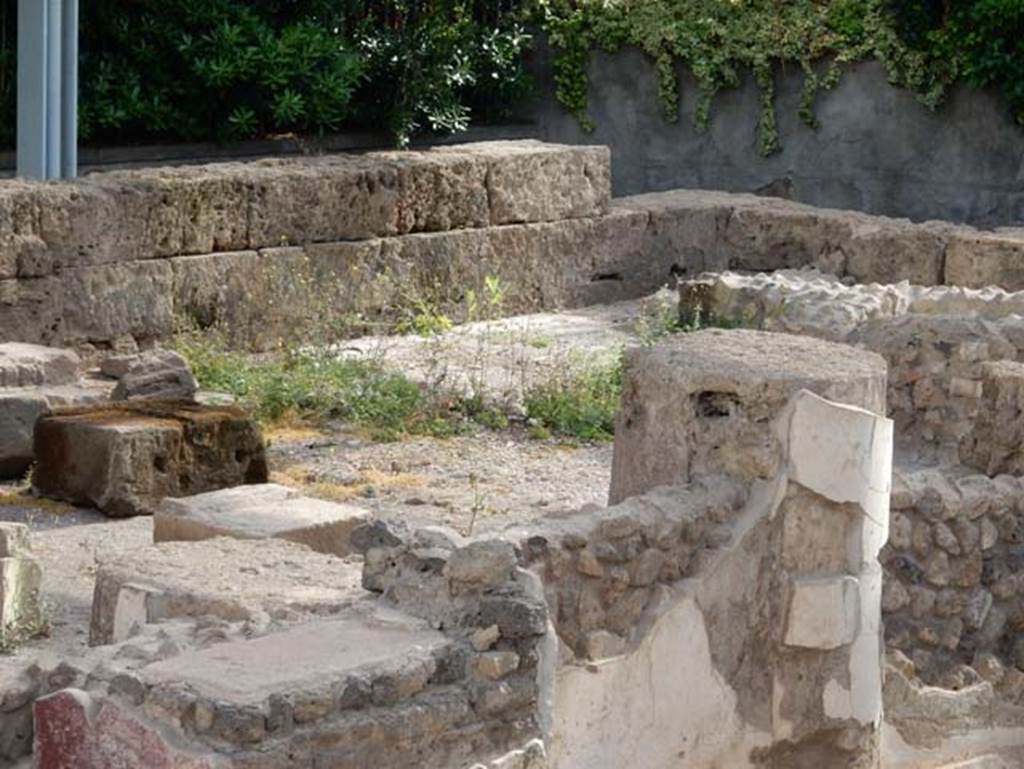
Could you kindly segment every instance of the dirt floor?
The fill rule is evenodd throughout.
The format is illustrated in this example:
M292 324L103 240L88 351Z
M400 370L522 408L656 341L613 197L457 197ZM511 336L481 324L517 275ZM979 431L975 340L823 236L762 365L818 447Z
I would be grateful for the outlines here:
M573 447L530 439L519 429L440 439L425 438L393 443L373 443L341 430L306 434L296 431L271 434L270 456L273 480L302 487L311 494L360 506L383 518L405 520L411 525L442 524L465 534L493 531L515 523L605 502L610 476L611 444ZM44 575L43 590L51 625L51 636L23 647L7 664L41 653L70 657L86 652L96 558L151 545L152 521L148 518L112 520L95 511L10 499L0 509L0 520L26 522L31 526L33 547L42 563Z
M445 525L467 536L496 531L510 525L606 502L613 450L610 444L569 446L530 438L520 421L508 429L444 438L419 438L380 444L338 423L318 429L281 427L266 432L273 481L301 488L310 495L363 507L382 519L406 521L410 526ZM437 337L386 337L355 340L338 354L382 359L424 386L484 390L489 398L514 411L525 387L577 362L615 354L638 339L638 317L648 309L640 302L626 302L560 313L548 313L461 326ZM0 486L0 520L28 522L33 532L32 543L43 569L43 589L51 636L20 647L14 655L0 656L0 672L44 655L67 659L86 654L96 560L152 544L152 519L109 520L98 512L26 497Z

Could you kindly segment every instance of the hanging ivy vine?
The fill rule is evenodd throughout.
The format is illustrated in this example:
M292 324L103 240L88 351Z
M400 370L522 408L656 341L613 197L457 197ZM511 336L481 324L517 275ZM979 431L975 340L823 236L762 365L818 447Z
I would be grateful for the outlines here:
M555 52L554 77L558 99L588 129L593 127L588 114L588 86L587 67L592 50L615 52L632 45L650 56L657 74L659 99L666 120L678 121L680 96L677 64L683 63L695 78L699 92L694 117L697 130L707 129L714 97L720 90L738 87L745 72L751 72L761 94L757 132L760 151L767 156L781 148L775 111L774 71L777 65L795 65L805 74L799 115L806 124L816 126L814 105L817 94L838 84L844 64L872 57L884 63L893 84L910 88L929 106L938 104L955 74L932 51L910 48L899 35L882 0L538 0L539 22Z

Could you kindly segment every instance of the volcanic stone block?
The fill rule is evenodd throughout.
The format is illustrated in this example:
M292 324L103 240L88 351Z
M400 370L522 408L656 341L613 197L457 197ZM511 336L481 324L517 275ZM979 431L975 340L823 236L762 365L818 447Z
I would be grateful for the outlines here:
M970 431L960 443L960 458L962 462L978 469L990 476L1005 474L1017 476L1024 474L1024 389L1024 364L1006 360L985 362L980 366L981 380L981 402L976 416L970 423Z
M304 497L297 490L274 484L264 484L216 491L185 498L165 499L157 509L154 519L154 542L203 540L223 536L245 539L279 538L304 544L316 551L339 556L352 554L351 533L354 528L370 519L369 514L360 508Z
M77 504L95 507L114 517L152 514L162 498L184 496L238 485L267 482L267 466L262 438L256 425L240 409L168 402L141 402L63 410L39 419L34 430L34 447L37 464L32 480L38 493Z
M781 453L771 422L798 391L805 389L836 402L864 408L874 413L885 413L886 362L878 355L845 345L805 337L754 331L711 329L677 336L657 345L628 352L622 406L617 422L610 496L612 504L661 486L687 482L694 475L723 473L747 480L770 479L778 473Z
M170 542L101 560L97 569L89 641L94 645L124 640L143 624L179 617L215 616L228 621L250 620L268 616L277 619L298 619L305 615L328 615L336 613L366 595L361 587L360 565L312 551L298 544L275 539L249 540L217 538L198 542Z

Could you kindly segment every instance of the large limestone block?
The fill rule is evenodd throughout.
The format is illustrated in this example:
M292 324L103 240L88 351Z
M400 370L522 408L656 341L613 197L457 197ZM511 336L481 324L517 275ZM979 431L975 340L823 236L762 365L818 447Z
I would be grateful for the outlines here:
M487 165L487 186L491 225L526 222L540 222L582 217L589 217L604 213L610 200L610 152L607 147L551 145L528 141L503 141L460 145L434 149L433 155L458 154L465 153L484 160ZM542 180L549 180L554 183L541 185Z
M81 364L79 357L70 350L14 342L0 343L0 388L23 387L43 385L62 385L71 383L78 377Z
M319 552L340 556L352 554L351 533L355 527L370 520L369 514L360 508L304 497L297 490L274 484L261 484L210 492L190 497L164 500L156 511L154 519L154 542L203 540L223 536L245 539L279 538L303 544Z
M109 344L129 336L139 341L167 338L174 332L174 320L172 310L172 269L166 261L144 261L70 268L51 276L4 280L0 280L0 333L5 338L36 344L71 346L82 344Z
M407 233L592 216L602 213L610 201L610 162L607 148L545 144L533 140L448 146L413 152L379 152L213 164L180 168L154 168L93 173L72 184L16 184L0 193L0 210L10 214L10 225L0 230L6 261L0 264L0 278L50 274L57 270L109 263L294 244L361 239Z
M694 333L680 334L654 346L627 352L624 391L616 429L610 498L613 504L659 486L686 482L694 475L722 472L746 479L771 479L778 473L783 453L771 424L798 390L805 389L838 403L858 406L876 414L885 412L885 360L873 353L813 338L754 331L710 329Z
M171 618L213 616L232 621L259 619L265 615L278 619L296 619L309 615L328 615L338 612L363 596L359 565L312 551L302 545L277 539L253 540L219 538L195 542L170 542L101 560L97 570L89 640L94 646L124 640L145 624Z
M614 206L649 212L654 235L650 253L659 254L664 250L677 255L681 269L689 266L691 275L701 271L730 269L764 271L793 268L816 267L824 271L849 276L861 282L895 282L904 280L923 285L941 284L944 250L953 227L937 223L915 224L908 221L815 207L779 199L704 190L672 190L617 199Z
M93 506L112 516L151 514L164 497L182 496L243 484L262 483L267 480L267 467L262 439L256 425L237 408L143 401L137 403L65 409L37 420L34 435L36 466L32 482L40 493L76 504Z
M472 289L482 296L488 276L497 277L505 288L502 312L509 313L577 306L638 296L657 288L670 278L674 260L646 258L648 217L642 212L616 208L604 216L560 221L409 235L357 242L324 243L172 259L175 312L204 326L219 324L239 343L259 349L271 348L300 329L329 323L334 319L347 322L356 314L372 319L388 319L412 297L427 302L457 319L465 312L465 292Z
M1024 290L1024 229L1008 229L991 232L980 232L963 227L951 239L946 253L945 282L950 285L978 288L989 286L999 286L1010 291Z

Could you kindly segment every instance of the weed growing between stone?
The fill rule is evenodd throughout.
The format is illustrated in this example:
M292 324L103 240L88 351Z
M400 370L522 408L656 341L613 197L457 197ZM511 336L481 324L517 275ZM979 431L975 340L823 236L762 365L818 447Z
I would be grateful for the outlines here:
M620 354L594 361L570 361L564 374L528 390L525 398L526 412L533 424L531 431L534 437L542 439L553 436L569 440L592 441L610 441L614 436L614 424L622 389L622 362Z
M291 349L279 354L257 357L234 351L224 345L216 333L189 331L177 335L175 346L188 361L201 388L230 394L271 429L278 425L290 428L299 422L310 429L327 420L341 420L365 429L375 440L395 440L405 435L449 436L480 427L502 429L508 426L507 416L499 409L489 406L479 394L469 397L448 396L422 387L378 359L345 359L332 353L313 350Z

